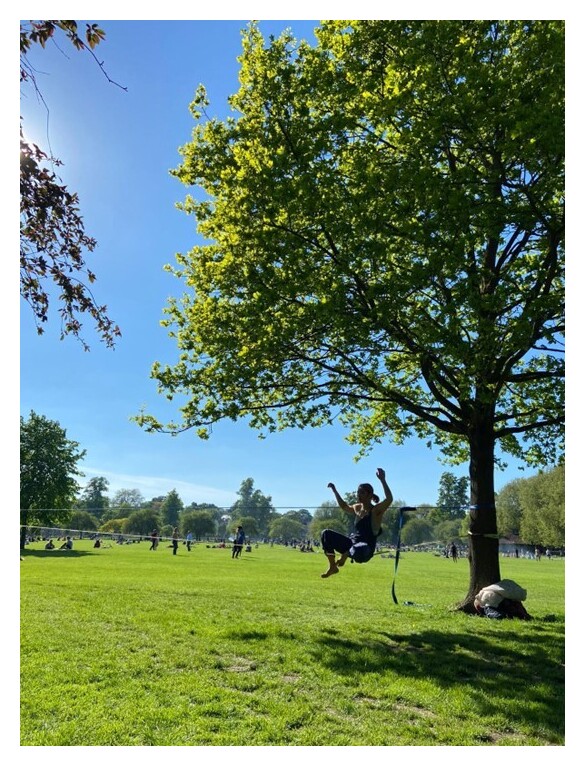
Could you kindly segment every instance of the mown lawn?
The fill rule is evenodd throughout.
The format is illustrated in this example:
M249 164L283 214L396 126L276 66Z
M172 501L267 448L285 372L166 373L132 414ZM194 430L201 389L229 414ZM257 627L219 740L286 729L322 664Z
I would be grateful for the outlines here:
M181 545L177 557L163 544L153 553L146 542L95 550L89 541L76 541L73 552L44 551L41 543L28 546L21 562L21 746L234 746L467 746L480 745L539 746L564 745L564 560L501 559L501 574L528 589L527 609L535 618L531 622L491 620L468 616L449 608L467 593L468 565L423 553L406 553L401 557L396 584L399 606L391 600L394 560L378 556L366 565L348 564L335 576L323 581L324 555L264 544L232 561L231 551L197 544L190 553Z

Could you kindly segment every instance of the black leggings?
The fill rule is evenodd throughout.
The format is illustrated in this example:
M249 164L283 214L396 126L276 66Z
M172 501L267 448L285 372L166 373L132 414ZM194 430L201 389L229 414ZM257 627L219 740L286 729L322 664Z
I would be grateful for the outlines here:
M325 554L332 554L336 551L342 554L348 553L353 543L351 538L336 531L331 529L325 529L321 534L321 544Z

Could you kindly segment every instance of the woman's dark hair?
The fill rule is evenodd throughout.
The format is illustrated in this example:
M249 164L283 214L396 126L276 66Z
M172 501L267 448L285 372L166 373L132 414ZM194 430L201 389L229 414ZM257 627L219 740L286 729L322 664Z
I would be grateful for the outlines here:
M363 483L358 486L358 489L362 488L368 490L373 496L374 492L373 487L371 484L367 483Z

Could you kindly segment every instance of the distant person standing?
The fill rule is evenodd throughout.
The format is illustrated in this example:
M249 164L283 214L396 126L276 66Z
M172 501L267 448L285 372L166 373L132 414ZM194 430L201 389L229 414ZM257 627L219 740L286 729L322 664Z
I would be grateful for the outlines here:
M153 529L153 530L150 537L151 541L151 545L149 549L150 550L156 550L158 545L158 531L157 529Z
M172 537L172 541L173 555L177 554L179 539L179 532L177 527L176 526L173 530Z
M458 559L458 551L457 547L455 543L452 543L450 550L451 557L455 563Z
M245 534L242 526L238 526L237 528L232 551L232 558L238 558L241 554L245 540Z
M540 546L538 544L535 548L535 557L537 561L540 561L541 560L542 550Z
M193 534L189 531L186 536L186 541L187 551L190 551L193 539Z

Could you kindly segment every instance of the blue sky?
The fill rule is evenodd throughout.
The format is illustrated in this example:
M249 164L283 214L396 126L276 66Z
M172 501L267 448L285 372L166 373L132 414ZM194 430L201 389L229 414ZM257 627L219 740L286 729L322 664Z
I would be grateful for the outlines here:
M211 104L208 112L221 116L228 114L227 97L237 89L238 61L246 19L215 21L99 21L107 38L95 51L111 78L127 88L127 92L109 83L89 55L51 45L30 55L38 68L37 80L48 108L38 103L28 88L19 102L26 136L45 147L49 138L53 154L65 163L58 171L70 190L78 192L87 233L99 242L87 260L97 275L94 293L123 331L114 351L108 349L95 337L90 318L85 321L83 335L92 348L88 354L73 337L60 341L56 303L42 336L37 336L30 308L20 305L20 413L26 417L31 410L58 421L88 453L82 465L86 480L104 475L110 483L110 495L120 488L139 489L146 499L176 489L185 502L210 502L229 507L243 479L253 477L255 487L271 497L276 508L315 507L332 498L326 484L333 480L342 492L353 490L360 481L375 481L376 467L384 467L395 497L413 505L436 502L440 475L445 471L466 476L467 466L448 467L439 462L439 454L415 439L400 447L388 441L356 464L355 449L345 441L346 432L340 427L288 431L262 439L244 423L218 423L210 440L201 442L190 431L176 437L145 433L129 419L143 407L164 419L177 415L175 408L156 392L156 384L149 376L153 361L174 362L176 347L160 323L168 296L183 294L183 283L162 269L179 252L185 252L198 241L194 220L174 208L188 190L168 174L179 162L178 147L188 141L194 124L187 108L199 83L206 85ZM289 25L297 37L311 38L316 21L283 20L260 23L264 35L277 34ZM509 469L496 473L496 489L515 478L532 474L511 461Z

